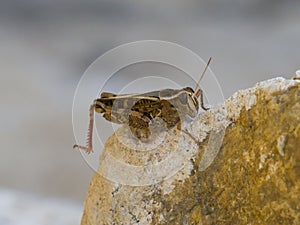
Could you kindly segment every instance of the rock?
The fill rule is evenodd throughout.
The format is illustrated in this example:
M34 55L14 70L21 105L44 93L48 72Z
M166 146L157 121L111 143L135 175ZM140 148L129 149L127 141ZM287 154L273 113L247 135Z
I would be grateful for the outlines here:
M137 140L128 137L128 127L123 127L108 139L103 153L100 157L99 171L94 176L91 182L86 199L81 225L110 224L272 224L300 224L300 81L296 79L288 80L281 78L276 78L261 82L251 88L237 92L230 98L223 103L202 114L193 122L185 126L186 132L181 132L175 128L165 133L161 133L150 143L142 144Z

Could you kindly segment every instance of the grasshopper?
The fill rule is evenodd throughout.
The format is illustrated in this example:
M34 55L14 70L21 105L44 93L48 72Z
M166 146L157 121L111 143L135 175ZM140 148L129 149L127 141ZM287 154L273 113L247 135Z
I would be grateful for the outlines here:
M143 137L147 139L151 134L150 129L150 125L153 120L157 118L162 119L167 129L174 127L176 124L180 130L180 124L181 118L194 118L198 115L199 105L198 98L200 98L200 105L203 110L209 110L204 106L203 99L203 91L200 89L199 84L203 77L211 61L210 57L195 88L195 92L191 87L186 87L182 89L166 89L140 94L123 94L119 95L106 92L101 93L100 98L95 99L91 105L89 111L90 113L89 118L90 118L88 130L87 142L86 146L75 144L72 148L78 148L87 152L88 153L92 152L92 141L94 121L94 112L101 113L105 119L111 122L119 124L128 124L132 132L137 138L142 139Z

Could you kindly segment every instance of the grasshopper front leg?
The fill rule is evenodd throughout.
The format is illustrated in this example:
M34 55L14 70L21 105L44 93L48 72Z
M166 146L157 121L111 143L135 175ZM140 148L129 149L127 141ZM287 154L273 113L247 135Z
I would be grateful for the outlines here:
M199 88L196 93L196 94L194 95L199 96L200 100L200 104L202 109L206 111L210 109L204 106L204 98L202 89Z
M77 148L83 150L88 153L89 153L93 152L92 147L93 149L92 142L93 132L94 120L95 104L92 104L90 107L89 111L90 113L90 118L88 131L87 140L87 146L83 146L76 144L72 147L74 148Z

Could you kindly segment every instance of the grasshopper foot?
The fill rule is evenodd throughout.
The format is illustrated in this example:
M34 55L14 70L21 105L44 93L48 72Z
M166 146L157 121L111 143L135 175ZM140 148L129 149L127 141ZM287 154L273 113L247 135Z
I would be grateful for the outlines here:
M93 148L82 146L75 144L73 147L73 149L77 148L83 150L87 153L89 154L94 151L91 149Z

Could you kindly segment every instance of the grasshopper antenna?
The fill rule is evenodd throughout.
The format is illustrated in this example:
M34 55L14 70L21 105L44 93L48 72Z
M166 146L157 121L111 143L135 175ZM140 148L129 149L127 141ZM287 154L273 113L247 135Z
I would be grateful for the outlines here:
M204 70L201 75L199 80L196 85L195 90L194 96L197 98L200 96L202 91L199 87L200 82L204 76L207 70L212 59L212 57L210 57L206 65Z

